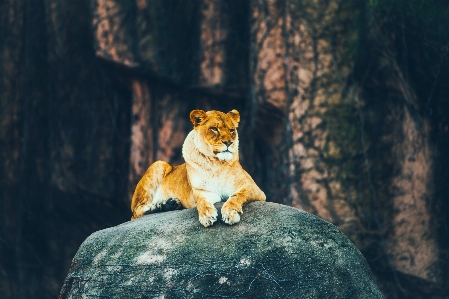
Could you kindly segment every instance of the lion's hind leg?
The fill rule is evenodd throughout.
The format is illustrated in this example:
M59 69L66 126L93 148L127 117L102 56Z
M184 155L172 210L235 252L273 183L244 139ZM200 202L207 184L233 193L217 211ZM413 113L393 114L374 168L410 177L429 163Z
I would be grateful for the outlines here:
M171 172L172 168L169 164L163 161L155 161L147 170L137 185L132 199L131 208L133 215L131 219L135 219L149 213L154 212L162 208L163 200L160 187L163 179L167 174Z

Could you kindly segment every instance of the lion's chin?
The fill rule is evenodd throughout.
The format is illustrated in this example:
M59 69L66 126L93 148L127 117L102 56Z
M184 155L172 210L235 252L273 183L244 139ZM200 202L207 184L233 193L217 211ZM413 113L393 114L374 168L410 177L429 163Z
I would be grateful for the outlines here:
M227 161L231 160L233 156L231 152L227 151L223 151L225 152L221 152L217 154L216 153L217 158L222 161Z

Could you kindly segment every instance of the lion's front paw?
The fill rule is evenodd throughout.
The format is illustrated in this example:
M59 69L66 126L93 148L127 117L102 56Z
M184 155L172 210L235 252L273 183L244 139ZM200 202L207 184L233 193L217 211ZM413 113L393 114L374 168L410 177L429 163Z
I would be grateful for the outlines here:
M240 220L240 216L238 211L234 208L230 206L225 204L223 206L221 210L222 216L222 220L226 223L230 225L232 225L239 222Z
M218 214L216 209L213 207L206 207L208 208L204 208L202 212L198 211L199 213L199 220L202 225L206 227L213 225L214 222L216 222Z

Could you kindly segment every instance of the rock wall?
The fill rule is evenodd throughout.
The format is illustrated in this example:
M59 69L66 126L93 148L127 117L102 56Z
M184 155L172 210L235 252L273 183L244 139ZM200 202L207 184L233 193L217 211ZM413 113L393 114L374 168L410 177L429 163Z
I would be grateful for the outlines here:
M0 0L0 210L0 288L4 298L44 298L45 293L55 297L79 244L94 231L129 220L129 202L136 183L147 167L158 158L173 164L182 163L181 144L191 126L187 116L192 109L240 110L242 117L240 129L241 163L272 200L302 209L323 218L340 228L366 257L384 294L390 299L447 298L449 282L449 211L449 150L449 46L449 1L239 0L87 0L69 1L47 0Z

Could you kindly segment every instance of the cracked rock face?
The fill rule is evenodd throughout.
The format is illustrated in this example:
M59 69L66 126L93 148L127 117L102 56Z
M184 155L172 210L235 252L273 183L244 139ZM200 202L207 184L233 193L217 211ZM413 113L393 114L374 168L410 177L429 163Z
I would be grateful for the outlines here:
M213 227L205 228L199 223L196 209L192 209L148 215L131 222L96 232L84 241L73 260L72 266L61 291L61 298L148 298L360 298L384 298L375 284L370 270L363 256L338 228L320 218L294 208L268 202L253 202L245 206L241 222L231 227L219 221ZM221 202L215 207L220 208Z

